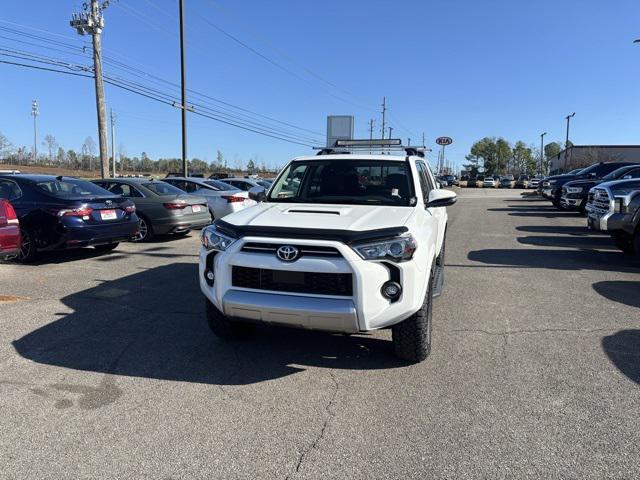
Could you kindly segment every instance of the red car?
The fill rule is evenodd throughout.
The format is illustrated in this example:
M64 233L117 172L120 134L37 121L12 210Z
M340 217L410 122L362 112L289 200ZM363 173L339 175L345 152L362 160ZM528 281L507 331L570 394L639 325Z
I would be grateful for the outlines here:
M8 200L0 198L0 258L6 258L15 256L19 253L21 242L21 237L18 218L14 209Z

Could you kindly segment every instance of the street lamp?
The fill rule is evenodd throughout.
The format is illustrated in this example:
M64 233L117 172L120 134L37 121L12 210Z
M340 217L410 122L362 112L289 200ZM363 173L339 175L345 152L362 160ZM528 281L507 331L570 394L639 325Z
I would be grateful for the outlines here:
M574 117L576 113L574 112L566 117L565 116L567 123L566 131L565 152L565 156L564 154L565 160L564 164L565 163L564 167L566 168L567 167L567 163L569 144L569 139L570 119Z
M544 136L548 135L547 134L547 132L545 132L540 135L541 136L541 140L540 159L540 174L543 174L543 168L544 148Z

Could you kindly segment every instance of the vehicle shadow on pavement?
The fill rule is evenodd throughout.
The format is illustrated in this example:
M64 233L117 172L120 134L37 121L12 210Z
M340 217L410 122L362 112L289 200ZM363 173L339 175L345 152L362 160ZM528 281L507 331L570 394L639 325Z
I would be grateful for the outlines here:
M605 249L619 251L613 242L609 237L599 236L590 237L590 236L579 237L575 236L527 236L517 238L518 242L526 245L545 246L570 248L583 249Z
M173 258L191 256L198 256L196 255L187 255L180 253L173 253L161 252L160 250L170 249L170 247L159 247L145 248L134 251L124 251L121 247L109 252L100 252L93 248L90 247L86 248L82 248L54 251L40 252L38 260L28 263L29 266L38 266L52 264L59 264L92 259L103 262L108 262L138 255L165 258Z
M521 232L530 233L547 233L563 235L582 236L598 236L609 237L606 234L598 231L589 230L582 226L545 225L530 225L528 226L517 226L516 230Z
M73 312L59 314L60 318L13 342L16 351L23 357L38 363L78 370L137 377L222 385L242 385L280 378L305 370L305 366L356 370L399 368L407 365L393 357L391 342L371 336L347 336L277 328L259 328L253 336L241 341L225 342L213 336L206 323L203 298L198 285L198 268L196 264L174 263L139 272L65 297L60 300Z
M612 335L603 337L602 342L602 347L610 360L623 374L635 383L640 383L640 330L633 329L619 331Z
M590 250L586 246L584 250L576 250L564 249L560 250L544 249L489 249L472 251L467 254L469 260L495 266L522 268L538 268L560 270L593 270L636 273L640 273L640 262L632 259L621 252L598 251Z
M622 304L638 308L640 308L640 281L602 281L593 284L593 289L598 293L608 299Z

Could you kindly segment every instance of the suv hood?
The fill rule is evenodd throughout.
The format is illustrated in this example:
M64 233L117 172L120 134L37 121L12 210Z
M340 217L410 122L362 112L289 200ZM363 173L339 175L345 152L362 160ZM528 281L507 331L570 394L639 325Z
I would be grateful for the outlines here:
M253 207L248 208L224 217L224 221L235 226L270 227L361 231L373 230L403 226L413 214L415 207L374 206L366 205L311 204L297 203L261 203Z
M602 180L596 180L590 179L592 180L575 180L567 182L563 185L566 187L577 187L590 188L599 184L602 183Z

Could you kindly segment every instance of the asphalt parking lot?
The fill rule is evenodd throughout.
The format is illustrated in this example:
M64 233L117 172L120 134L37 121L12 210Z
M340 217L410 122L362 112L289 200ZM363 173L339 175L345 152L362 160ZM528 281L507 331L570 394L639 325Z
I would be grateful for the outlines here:
M0 264L0 478L276 478L280 479L463 478L633 478L640 469L640 264L617 251L607 236L586 231L584 218L552 208L549 202L521 197L519 191L464 189L456 206L450 208L445 291L434 305L434 348L427 362L408 366L393 358L389 330L355 337L265 328L244 342L224 343L209 334L197 281L197 235L142 244L124 244L112 254L98 255L90 250L46 256L37 266Z

